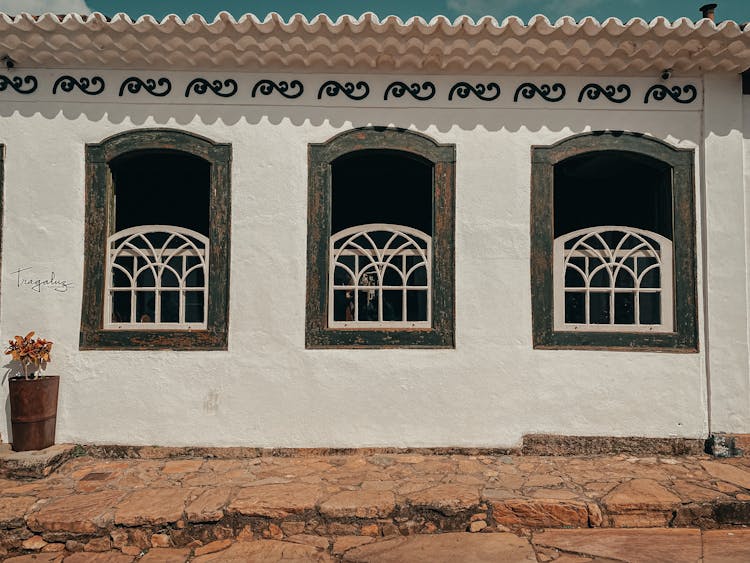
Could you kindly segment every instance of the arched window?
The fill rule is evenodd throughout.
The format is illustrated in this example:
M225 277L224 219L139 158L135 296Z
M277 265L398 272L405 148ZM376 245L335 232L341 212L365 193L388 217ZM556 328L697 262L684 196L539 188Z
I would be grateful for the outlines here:
M209 349L226 347L228 302L229 230L229 179L230 147L185 132L170 130L136 130L114 136L99 144L87 144L86 255L81 341L81 348L117 347Z
M603 347L629 349L695 349L697 345L697 326L695 274L695 226L692 151L674 148L660 141L636 134L607 132L577 136L550 147L534 147L532 169L532 294L535 347Z
M345 133L319 145L310 145L307 340L307 347L424 346L453 347L453 278L454 146L438 144L420 134L394 129L364 128Z

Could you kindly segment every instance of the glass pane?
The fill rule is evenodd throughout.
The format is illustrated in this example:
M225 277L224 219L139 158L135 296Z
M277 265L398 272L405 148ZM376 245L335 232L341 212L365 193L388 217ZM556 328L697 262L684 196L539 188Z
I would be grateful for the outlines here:
M187 274L185 283L187 287L204 287L205 282L204 277L204 273L203 268L199 267Z
M407 281L407 285L412 286L427 286L427 271L426 266L422 265L411 272ZM416 264L422 262L421 257L407 257L407 271L412 268Z
M155 292L151 291L145 292L136 292L136 317L135 322L148 323L155 322Z
M126 323L131 322L131 291L117 291L112 293L112 317L111 322L118 323Z
M660 267L655 267L647 271L642 275L640 287L645 288L661 288L660 271Z
M427 321L427 300L428 292L425 290L412 290L407 292L407 321Z
M353 279L350 273L343 267L337 266L334 271L334 285L353 285Z
M389 267L385 269L383 277L383 286L399 286L403 285L403 280L402 275L400 271L394 268ZM394 260L396 266L401 267L401 258L397 256Z
M565 292L565 323L577 323L581 324L585 323L585 294L580 292Z
M179 287L179 282L178 278L173 271L165 268L162 272L161 279L161 287Z
M661 324L661 297L659 293L640 293L639 298L640 304L640 324Z
M572 268L568 267L565 272L565 287L585 287L585 281L583 277L580 272Z
M334 321L350 321L354 320L354 309L353 290L334 290L334 301L333 305Z
M596 272L592 277L590 283L591 287L611 287L611 281L608 269L603 267Z
M632 272L621 267L617 274L615 282L615 287L622 288L635 288L635 281Z
M151 268L147 267L147 268L140 272L137 277L136 282L136 287L155 287L155 279Z
M403 290L383 290L383 321L398 321L402 320L403 312Z
M610 306L609 301L611 293L605 292L603 293L591 293L589 297L590 301L590 307L589 320L590 324L609 324L610 320Z
M358 291L358 308L359 306L358 314L359 318L356 320L363 321L378 321L378 299L377 290L370 290Z
M185 321L189 323L200 323L204 322L204 292L190 291L185 293Z
M129 276L124 272L114 267L112 273L113 274L112 283L113 287L131 287L131 282ZM132 275L134 257L126 256L120 256L115 259L115 263L121 267L127 272Z
M615 296L615 324L635 324L635 297L633 293L617 293Z
M163 291L161 294L161 316L160 321L164 323L174 323L179 322L179 291Z

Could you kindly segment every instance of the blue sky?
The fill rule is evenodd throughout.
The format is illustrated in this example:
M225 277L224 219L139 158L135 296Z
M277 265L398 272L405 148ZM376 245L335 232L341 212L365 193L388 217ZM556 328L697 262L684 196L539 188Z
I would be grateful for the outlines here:
M695 20L700 17L699 6L706 0L371 0L0 0L0 10L9 13L24 11L35 13L50 11L58 13L73 11L99 11L109 16L122 11L134 18L147 13L160 18L167 14L174 13L184 18L193 13L199 13L211 20L219 10L228 11L237 17L247 12L262 16L274 10L286 18L299 11L309 17L323 12L334 18L342 14L358 15L371 10L380 16L395 14L404 19L414 15L420 15L428 19L440 13L452 19L465 13L475 18L490 14L500 19L512 14L527 19L538 13L546 14L552 20L565 14L579 19L590 14L601 20L611 15L626 20L636 16L649 20L661 14L672 20L685 16ZM750 0L721 0L717 9L717 20L732 19L739 22L750 21Z

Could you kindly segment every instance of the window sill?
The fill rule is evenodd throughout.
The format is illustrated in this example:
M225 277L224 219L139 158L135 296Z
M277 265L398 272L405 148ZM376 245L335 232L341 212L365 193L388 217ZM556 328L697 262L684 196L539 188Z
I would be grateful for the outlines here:
M188 331L166 330L100 330L89 332L80 332L79 350L228 350L227 331L217 332L202 330Z
M392 329L373 329L369 330L353 329L338 329L325 328L315 331L308 331L306 338L306 349L347 348L414 348L451 349L455 348L452 333L448 335L432 328Z

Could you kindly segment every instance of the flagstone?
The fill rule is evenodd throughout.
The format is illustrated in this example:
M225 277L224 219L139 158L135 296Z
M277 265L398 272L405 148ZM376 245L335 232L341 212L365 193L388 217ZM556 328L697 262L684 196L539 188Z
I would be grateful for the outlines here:
M646 510L670 510L681 503L681 499L669 491L663 486L651 479L644 479L636 478L621 484L605 496L602 501L607 510L614 513L621 513L629 511Z
M17 497L10 497L0 498L0 528L16 528L24 525L24 519L26 514L37 500L34 496L19 496Z
M494 502L492 508L492 517L497 524L514 528L520 527L543 528L570 527L587 527L589 519L588 510L586 503L551 499L528 500L522 499L512 499L504 501Z
M682 563L701 562L701 531L693 529L599 529L581 530L548 530L533 534L532 541L533 545L549 547L582 555L606 558L633 563L652 563L656 561L678 561Z
M73 554L64 559L64 563L131 563L136 559L133 557L120 552L112 551L111 552L101 553L86 553L82 552Z
M195 557L192 563L246 563L251 562L274 563L282 561L287 562L333 562L332 558L327 553L312 546L273 540L256 540L258 541L242 542L236 543L228 549L217 553Z
M161 471L165 474L174 474L191 473L199 470L204 462L202 459L186 459L182 460L167 461Z
M95 493L71 495L66 497L56 499L41 507L38 511L27 516L26 521L30 529L37 532L62 531L93 534L112 525L114 521L114 509L117 504L125 495L122 491L105 491Z
M483 563L490 561L507 561L516 563L524 561L537 562L533 549L527 540L508 533L483 534L445 533L432 535L419 535L374 542L348 550L343 555L343 561L349 563L400 563L404 562L415 563Z
M60 563L63 559L63 553L41 553L39 554L32 554L13 557L5 559L5 563Z
M209 487L202 489L196 489L191 492L191 496L196 495L193 499L188 502L185 512L188 521L196 523L199 522L210 522L219 520L224 516L223 508L228 503L231 492L231 488L219 486L220 487Z
M750 489L750 471L745 470L728 464L715 461L702 461L701 464L706 471L712 476L723 481L733 484L746 489Z
M236 512L248 516L262 516L274 518L283 518L291 514L296 514L315 509L322 493L319 487L312 485L307 485L295 483L275 484L258 487L246 487L239 490L235 499L230 502L227 511Z
M139 560L139 563L184 563L189 560L190 554L190 549L159 548L155 549L152 549Z
M320 512L325 516L332 518L350 517L365 518L376 518L389 516L395 510L395 498L392 492L386 491L343 491L334 495L320 504Z
M691 482L679 481L672 485L672 490L681 497L684 502L698 502L718 500L729 500L731 497L717 490L703 486Z
M750 561L750 530L746 529L735 529L731 530L717 530L705 531L703 534L703 553L705 563L745 563Z
M409 493L406 497L407 502L412 506L417 507L426 507L440 512L446 515L453 515L465 510L468 510L479 505L480 501L479 491L478 487L474 486L458 484L441 484L426 489Z
M137 490L118 504L115 514L115 523L119 525L131 526L152 525L162 525L176 522L183 517L186 500L191 491L177 487L149 488Z

